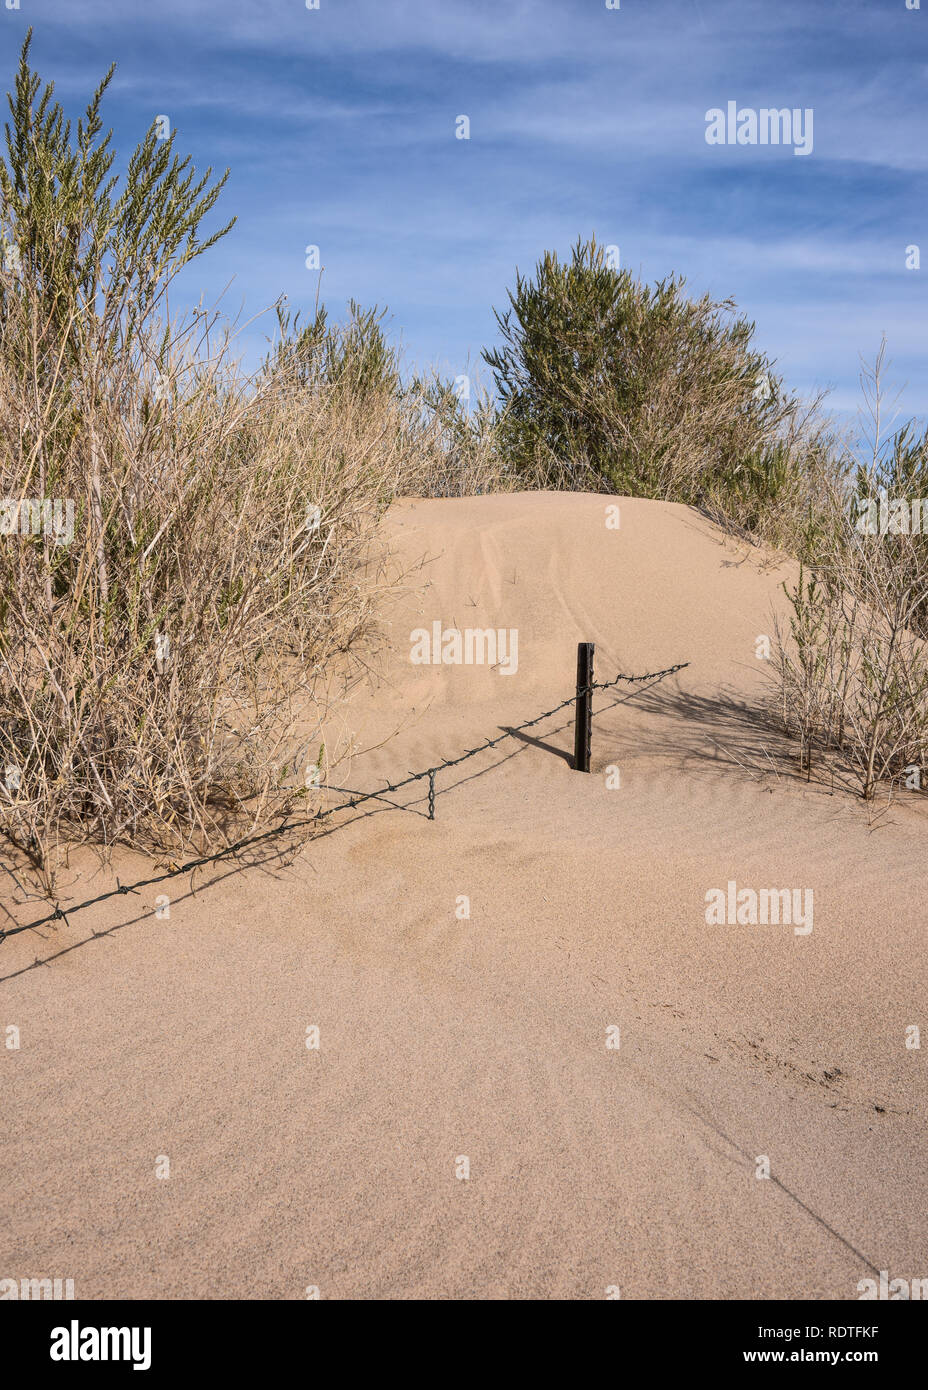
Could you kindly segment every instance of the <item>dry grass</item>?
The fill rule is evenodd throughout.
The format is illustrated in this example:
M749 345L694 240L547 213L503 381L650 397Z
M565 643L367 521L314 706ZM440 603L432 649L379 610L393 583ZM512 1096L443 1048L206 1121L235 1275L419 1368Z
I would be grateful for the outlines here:
M451 449L443 421L414 394L357 383L346 363L341 376L306 379L284 352L250 381L235 367L226 341L211 355L203 317L167 332L151 324L128 362L118 354L111 362L81 338L85 361L103 366L83 400L43 357L41 371L14 370L30 325L15 318L16 296L9 298L0 343L0 499L54 499L73 506L73 539L17 531L0 537L0 829L50 885L59 846L76 839L162 850L203 852L287 812L320 778L318 749L287 741L293 699L310 700L318 674L366 630L375 590L361 575L378 519L394 496L492 487L496 465L490 449L464 440Z
M888 496L913 501L923 494L928 476L928 436L919 441L909 425L885 440L881 438L882 349L874 368L865 370L862 380L872 419L872 454L868 465L856 467L856 500L837 475L819 480L814 496L814 523L802 538L810 563L788 594L792 608L788 632L779 632L776 659L784 727L799 740L800 765L809 777L816 759L840 763L851 774L863 798L872 800L882 784L890 794L895 784L921 791L925 777L928 722L928 537L918 530L876 525L869 535L866 516L856 501ZM844 471L849 481L854 471L849 465Z

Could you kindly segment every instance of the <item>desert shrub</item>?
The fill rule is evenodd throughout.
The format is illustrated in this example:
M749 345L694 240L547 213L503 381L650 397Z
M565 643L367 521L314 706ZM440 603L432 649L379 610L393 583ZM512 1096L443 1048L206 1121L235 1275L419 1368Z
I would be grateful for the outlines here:
M928 575L923 566L913 567L908 557L882 549L879 540L858 537L815 574L804 569L795 585L786 589L791 605L788 634L779 634L776 658L785 730L799 740L801 766L810 777L815 759L831 756L851 771L863 798L872 799L882 781L902 780L920 788L928 736L928 649L916 630L915 616L928 595Z
M389 396L400 393L400 364L398 351L388 341L382 325L387 311L374 306L366 309L351 298L348 307L348 319L340 324L330 324L326 305L317 306L312 321L301 328L299 313L292 314L281 300L277 306L277 338L265 361L265 373L277 379L285 376L306 388L327 387L355 401L372 395Z
M223 234L199 234L224 182L197 177L153 128L132 158L120 192L98 112L109 74L73 135L60 108L29 67L27 40L10 104L6 159L0 162L2 261L0 268L0 831L50 882L58 843L83 838L173 851L216 847L286 811L307 794L306 774L322 755L292 737L294 698L304 713L318 674L366 630L373 592L367 566L375 524L394 496L464 485L485 466L483 444L448 450L438 409L399 383L398 364L382 333L380 312L352 306L347 324L329 326L321 310L307 333L282 315L269 358L251 378L237 368L228 334L202 311L172 322L165 315L165 292L178 272Z
M278 336L266 358L262 376L290 382L295 388L325 395L334 411L380 410L396 421L407 441L408 453L402 485L407 496L442 497L472 495L511 487L517 479L504 456L500 434L500 414L497 403L475 381L473 403L461 383L434 373L404 378L400 353L387 339L383 326L386 310L366 309L351 299L345 323L330 323L326 306L317 306L312 321L301 328L298 314L292 315L283 303L277 305Z
M836 476L816 493L815 529L806 536L810 565L802 568L796 585L785 587L790 603L788 630L779 634L776 658L784 727L799 740L801 766L810 776L815 759L833 759L850 770L862 795L870 800L882 783L903 782L911 788L921 788L928 739L928 538L922 528L920 501L928 494L928 458L925 438L911 421L883 440L880 434L879 387L883 349L874 368L864 372L863 384L875 409L872 452L865 462L859 453L847 460L842 476L855 486L843 486Z
M672 500L708 507L749 530L761 530L784 512L801 510L806 498L809 452L825 450L817 413L786 392L769 359L752 347L753 324L738 315L732 302L687 298L684 279L674 276L649 287L609 264L603 248L579 239L567 263L546 252L531 279L518 274L505 313L495 313L502 345L485 353L505 412L500 428L512 468L538 485L590 489Z
M928 430L911 419L884 437L882 431L886 342L884 338L873 365L865 367L860 376L867 408L867 456L857 459L855 469L847 471L854 484L850 500L851 518L856 534L879 536L884 551L903 577L908 577L917 591L928 568ZM928 606L919 602L912 613L913 626L922 635L928 635Z
M473 402L464 396L459 384L434 374L425 378L415 377L410 385L408 397L421 444L424 465L419 486L422 495L432 497L468 496L512 489L520 483L519 476L510 464L501 438L500 415L496 402L475 382Z

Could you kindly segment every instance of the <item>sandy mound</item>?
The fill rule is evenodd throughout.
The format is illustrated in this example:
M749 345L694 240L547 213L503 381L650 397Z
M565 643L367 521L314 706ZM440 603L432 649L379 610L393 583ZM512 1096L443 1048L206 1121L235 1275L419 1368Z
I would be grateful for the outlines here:
M357 749L335 780L361 791L455 755L571 694L577 640L595 641L597 679L691 662L678 678L597 698L591 777L573 772L570 710L439 776L436 821L426 820L423 785L333 819L331 831L295 854L271 843L258 867L227 865L86 910L55 931L22 934L1 944L2 1024L18 1027L20 1047L3 1049L5 1222L0 1237L0 1277L73 1277L78 1297L303 1297L309 1285L326 1297L601 1297L618 1285L623 1297L858 1297L857 1282L885 1268L892 1277L925 1277L924 1063L905 1031L926 1022L920 810L901 806L875 830L857 802L801 783L763 710L772 686L755 643L771 633L784 573L683 506L620 500L620 529L609 529L604 497L536 494L408 503L394 509L385 528L404 588L383 610L381 648L365 656L371 680L331 717L326 741ZM706 892L728 885L814 891L814 927L706 923ZM517 661L477 664L414 664L412 633L516 630ZM106 873L73 879L75 901L108 886ZM115 867L125 883L146 867L125 856ZM153 915L159 892L169 896L169 919Z

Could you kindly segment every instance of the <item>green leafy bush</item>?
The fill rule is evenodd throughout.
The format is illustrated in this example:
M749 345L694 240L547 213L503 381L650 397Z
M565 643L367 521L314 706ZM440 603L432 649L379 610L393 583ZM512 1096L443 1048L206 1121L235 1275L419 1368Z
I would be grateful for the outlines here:
M501 425L504 446L514 470L543 486L567 486L706 505L751 530L762 527L787 494L794 503L802 490L803 464L816 435L798 399L787 394L769 359L751 347L754 325L738 315L732 302L687 298L684 279L674 276L649 287L609 264L604 249L593 240L577 242L567 263L546 252L531 279L518 273L506 312L496 314L502 345L483 354L493 373L503 411Z

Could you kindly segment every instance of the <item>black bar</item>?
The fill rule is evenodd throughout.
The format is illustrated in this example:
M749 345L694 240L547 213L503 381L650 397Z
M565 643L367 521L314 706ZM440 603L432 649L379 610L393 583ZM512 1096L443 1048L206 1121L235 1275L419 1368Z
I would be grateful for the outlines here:
M592 692L594 643L580 642L577 649L577 673L574 766L575 770L590 773L592 721Z
M87 1328L139 1329L137 1345L151 1365L136 1384L176 1386L180 1372L193 1370L199 1377L209 1370L212 1384L244 1369L250 1382L267 1369L269 1357L304 1346L311 1326L314 1346L326 1346L365 1376L376 1370L379 1338L357 1338L357 1297L325 1300L324 1286L321 1295L323 1317L307 1300L187 1301L17 1301L3 1314L4 1358L16 1356L26 1375L57 1366L50 1352L67 1353L70 1361L60 1377L62 1384L84 1374L105 1385L108 1374L132 1386L134 1364L144 1365L144 1360L75 1360L74 1319L78 1324L77 1347L87 1343ZM711 1353L712 1366L736 1368L759 1361L832 1364L868 1360L871 1369L905 1376L924 1353L924 1322L878 1301L867 1301L866 1309L851 1308L856 1270L851 1270L849 1296L808 1302L727 1300L690 1301L637 1298L625 1287L614 1295L607 1291L606 1278L576 1281L575 1300L617 1301L607 1323L584 1320L584 1334L591 1346L614 1351L616 1332L649 1348L649 1356L682 1375ZM539 1294L527 1297L519 1320L542 1334L528 1343L527 1363L541 1367L544 1331L551 1326L548 1305ZM402 1286L374 1285L364 1322L374 1331L379 1324L387 1335L399 1315L382 1312L383 1303L404 1293ZM457 1362L478 1372L485 1364L476 1339L456 1352ZM485 1302L505 1301L503 1295L479 1289L467 1296ZM475 1326L487 1315L476 1307L472 1319ZM451 1303L460 1299L450 1292L436 1295ZM489 1315L486 1327L491 1331L497 1315ZM422 1299L412 1288L407 1300Z

